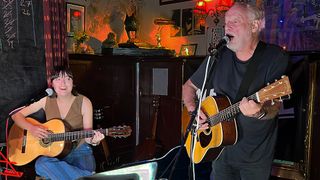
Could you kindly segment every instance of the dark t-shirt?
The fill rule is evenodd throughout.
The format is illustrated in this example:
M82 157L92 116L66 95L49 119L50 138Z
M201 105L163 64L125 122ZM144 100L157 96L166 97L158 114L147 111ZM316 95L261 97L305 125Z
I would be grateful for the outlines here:
M270 120L259 120L255 118L246 117L241 113L239 113L236 118L238 133L238 139L236 145L227 146L219 158L230 163L242 165L261 165L272 161L277 134L277 123L276 119ZM234 52L225 47L220 53L213 70L209 84L211 90L213 87L214 94L220 94L228 96L233 103L235 99L243 77L249 64L254 59L252 58L245 62L240 61L236 56ZM280 79L283 74L284 76L288 62L288 55L278 46L267 44L262 54L256 58L259 62L255 76L249 88L247 96L251 95L267 85L267 83L272 82L276 79ZM202 87L204 74L206 66L206 61L204 61L196 72L194 73L190 79L198 88ZM263 42L259 42L258 46L262 46Z

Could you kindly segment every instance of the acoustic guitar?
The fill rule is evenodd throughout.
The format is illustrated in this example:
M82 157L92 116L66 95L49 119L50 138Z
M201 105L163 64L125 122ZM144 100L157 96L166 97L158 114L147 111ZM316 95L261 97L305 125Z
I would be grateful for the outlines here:
M32 136L30 132L21 128L15 124L11 127L8 138L8 147L9 151L8 156L9 160L15 165L20 166L24 165L30 162L36 158L41 155L52 157L56 157L61 158L67 155L71 151L72 147L72 141L80 139L92 137L94 134L94 130L88 130L76 131L68 132L70 129L67 123L59 119L53 119L46 122L42 124L36 120L29 117L25 119L30 123L34 125L40 125L46 127L50 133L47 138L39 139L33 136ZM95 130L109 136L116 138L126 137L130 136L132 131L130 126L120 126L104 129L99 129Z
M196 163L200 163L202 161L207 161L216 159L221 153L224 147L224 146L236 144L237 140L237 126L234 117L240 112L239 105L240 101L232 105L229 100L226 96L221 96L213 97L209 96L202 101L201 109L208 117L207 121L210 128L203 130L196 130L196 136L195 141L196 142L192 143L192 131L188 132L188 133L185 145L188 155L192 162ZM260 103L267 101L272 100L279 98L281 101L283 96L290 95L292 92L289 80L287 76L283 76L281 79L263 88L257 92L247 98ZM191 147L194 143L193 153ZM198 123L194 119L194 124Z
M136 147L135 152L134 159L135 161L139 161L149 159L151 159L155 157L157 150L158 147L159 149L159 146L156 141L156 134L158 119L158 115L160 103L160 96L154 96L152 101L152 105L154 110L152 122L151 137L146 137L143 142Z

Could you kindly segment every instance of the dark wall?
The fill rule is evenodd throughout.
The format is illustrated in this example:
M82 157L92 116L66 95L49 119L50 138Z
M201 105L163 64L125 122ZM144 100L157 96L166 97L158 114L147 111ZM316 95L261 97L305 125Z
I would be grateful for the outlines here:
M41 91L46 88L46 83L44 51L43 28L43 18L42 1L35 0L29 1L14 0L12 1L1 1L0 6L0 87L0 142L4 142L5 126L6 118L11 111L18 107L23 105L30 99Z

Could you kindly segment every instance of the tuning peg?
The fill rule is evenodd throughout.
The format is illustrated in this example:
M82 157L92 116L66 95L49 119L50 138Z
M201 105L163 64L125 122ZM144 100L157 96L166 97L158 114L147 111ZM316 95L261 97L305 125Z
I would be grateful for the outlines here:
M274 100L271 100L271 105L274 105L275 104Z
M283 102L283 100L281 96L279 99L280 102Z
M269 86L270 84L268 81L267 85Z
M276 82L279 80L275 79L275 83Z
M287 76L283 75L282 74L281 78L285 78Z

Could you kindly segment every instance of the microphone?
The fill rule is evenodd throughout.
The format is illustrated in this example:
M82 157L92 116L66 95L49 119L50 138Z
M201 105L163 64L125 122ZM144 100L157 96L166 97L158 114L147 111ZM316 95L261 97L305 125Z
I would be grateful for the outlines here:
M47 89L36 96L29 101L28 105L29 105L35 102L40 100L42 98L47 96L51 96L53 93L54 92L52 88L47 88Z
M219 51L220 49L221 48L226 45L230 42L230 35L225 35L218 43L214 48L212 43L210 43L210 47L208 49L209 53L213 53L215 51L213 50Z
M230 42L230 37L227 35L225 35L219 42L216 46L215 49L219 50L220 48L224 46Z
M22 106L18 108L17 108L9 113L9 116L11 116L19 111L25 107L28 106L33 103L40 100L40 99L44 97L53 95L53 91L54 92L52 88L47 88L45 91L39 94L35 97L31 99L28 103L25 104L27 105Z

